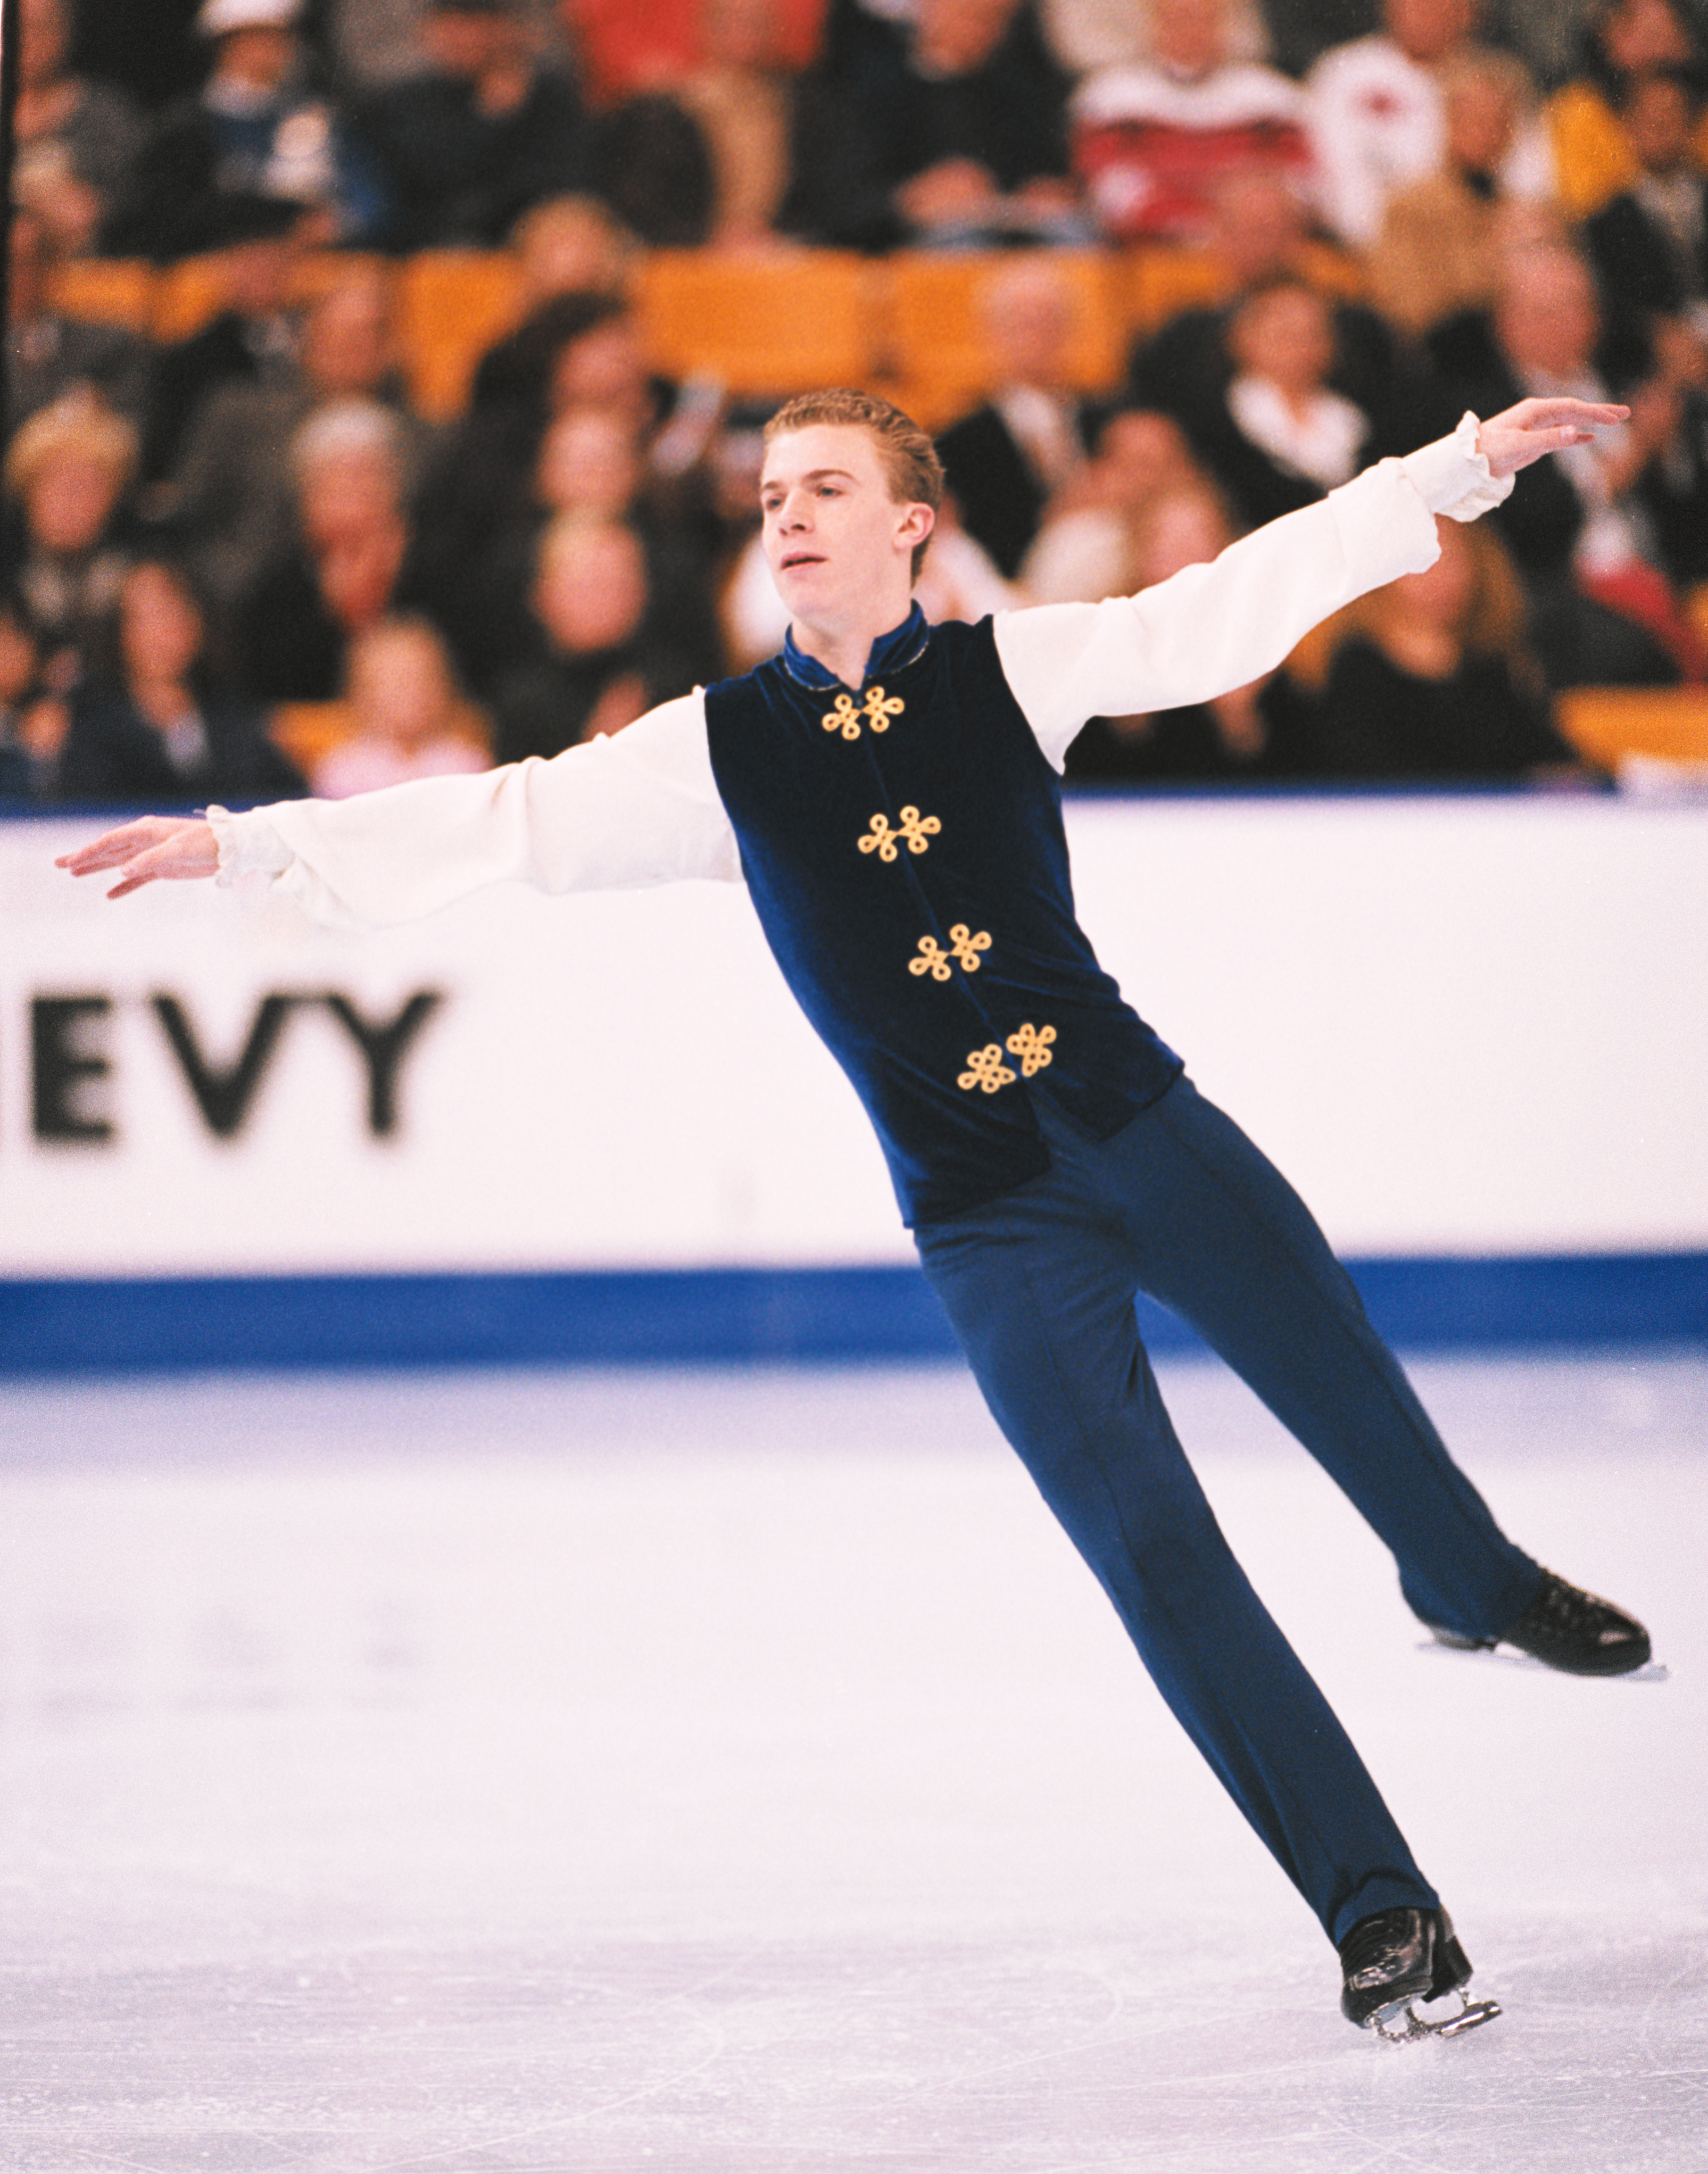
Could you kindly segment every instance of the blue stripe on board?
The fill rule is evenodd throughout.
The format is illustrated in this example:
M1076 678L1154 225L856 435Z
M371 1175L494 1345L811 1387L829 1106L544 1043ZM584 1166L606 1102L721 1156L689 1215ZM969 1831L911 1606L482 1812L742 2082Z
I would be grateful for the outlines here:
M0 1376L146 1372L199 1369L538 1364L822 1362L938 1359L954 1350L946 1322L917 1270L885 1268L0 1281ZM1534 1257L1384 1259L1351 1263L1374 1320L1395 1343L1411 1349L1708 1342L1708 1252ZM1170 1315L1142 1301L1141 1322L1149 1346L1159 1353L1197 1349L1195 1338Z

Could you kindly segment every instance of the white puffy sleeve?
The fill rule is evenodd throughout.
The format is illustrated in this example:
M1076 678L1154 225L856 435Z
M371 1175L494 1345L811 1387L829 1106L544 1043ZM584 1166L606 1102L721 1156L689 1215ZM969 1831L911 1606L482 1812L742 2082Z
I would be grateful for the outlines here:
M316 919L338 926L380 927L420 918L471 893L500 882L523 882L547 892L646 886L689 878L740 881L739 852L711 772L703 697L697 694L660 705L615 737L601 737L548 760L534 759L473 776L429 778L338 801L285 801L238 815L214 807L207 811L219 846L221 884L258 872Z
M1067 603L997 614L993 625L1003 673L1051 761L1060 769L1067 748L1089 717L1154 711L1208 700L1273 670L1311 628L1359 594L1432 564L1439 553L1435 515L1471 520L1507 496L1513 479L1494 480L1476 446L1477 419L1468 414L1453 435L1401 460L1384 460L1315 504L1274 521L1231 545L1211 563L1192 566L1136 596L1092 604Z

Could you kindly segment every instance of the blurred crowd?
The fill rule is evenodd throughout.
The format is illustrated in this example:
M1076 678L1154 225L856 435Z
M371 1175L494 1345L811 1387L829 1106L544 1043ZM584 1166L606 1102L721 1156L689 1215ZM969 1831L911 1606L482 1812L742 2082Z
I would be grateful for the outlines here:
M1624 400L1630 423L1527 476L1497 516L1446 533L1440 562L1338 614L1267 681L1192 711L1093 721L1070 754L1069 776L1122 780L1555 778L1582 768L1554 704L1565 689L1701 684L1708 672L1708 26L1698 0L22 0L9 280L0 636L0 798L168 805L353 791L562 749L772 652L784 628L756 544L761 402L655 370L632 300L648 251L1000 251L984 298L990 381L965 414L933 417L952 495L921 591L932 617L1130 594L1395 453L1532 393ZM455 416L428 419L412 404L397 320L396 260L455 248L511 251L522 300ZM1064 264L1089 250L1191 264L1190 300L1137 337L1118 381L1087 392L1068 365L1076 305ZM94 259L215 265L222 306L171 343L57 306L68 268Z

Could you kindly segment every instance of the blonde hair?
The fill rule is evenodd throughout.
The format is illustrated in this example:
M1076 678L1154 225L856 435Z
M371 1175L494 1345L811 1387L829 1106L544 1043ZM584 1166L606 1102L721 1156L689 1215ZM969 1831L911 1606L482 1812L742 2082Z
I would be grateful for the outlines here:
M767 448L780 435L822 425L865 430L873 439L895 503L923 503L937 513L943 496L943 469L931 437L905 412L878 396L851 388L830 388L797 395L784 403L766 423L763 435ZM911 573L916 581L930 541L928 536L914 547Z
M1524 593L1512 562L1497 534L1487 527L1457 525L1447 533L1470 554L1473 578L1471 596L1457 631L1467 658L1504 658L1517 679L1527 684L1538 681L1538 673L1527 646L1527 622ZM1341 648L1360 637L1381 644L1381 635L1399 609L1390 585L1365 593L1311 630L1285 661L1284 670L1304 690L1316 695L1325 689Z
M624 292L640 248L634 235L597 199L587 194L571 193L543 199L519 217L509 235L510 246L530 284L536 288L538 300L557 289L538 288L537 263L565 237L587 243L590 255L603 251L605 262L598 291L617 296Z
M19 499L27 497L45 467L52 460L69 455L83 457L107 469L122 488L131 481L138 465L140 445L134 426L86 393L71 393L35 414L18 430L5 458L4 479L7 489Z

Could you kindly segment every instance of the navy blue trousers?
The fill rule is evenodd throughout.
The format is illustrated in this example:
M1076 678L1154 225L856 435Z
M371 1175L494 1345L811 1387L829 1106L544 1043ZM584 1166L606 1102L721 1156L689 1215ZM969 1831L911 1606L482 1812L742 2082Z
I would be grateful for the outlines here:
M1094 1142L1039 1094L1034 1103L1055 1159L1051 1171L969 1214L917 1230L919 1253L997 1420L1116 1609L1162 1695L1335 1942L1361 1917L1391 1906L1438 1902L1349 1739L1235 1561L1172 1428L1138 1332L1133 1298L1142 1290L1186 1320L1322 1463L1396 1556L1407 1598L1430 1620L1471 1635L1491 1635L1512 1623L1536 1594L1540 1566L1505 1538L1478 1493L1456 1465L1303 1202L1239 1129L1183 1079L1110 1141Z

